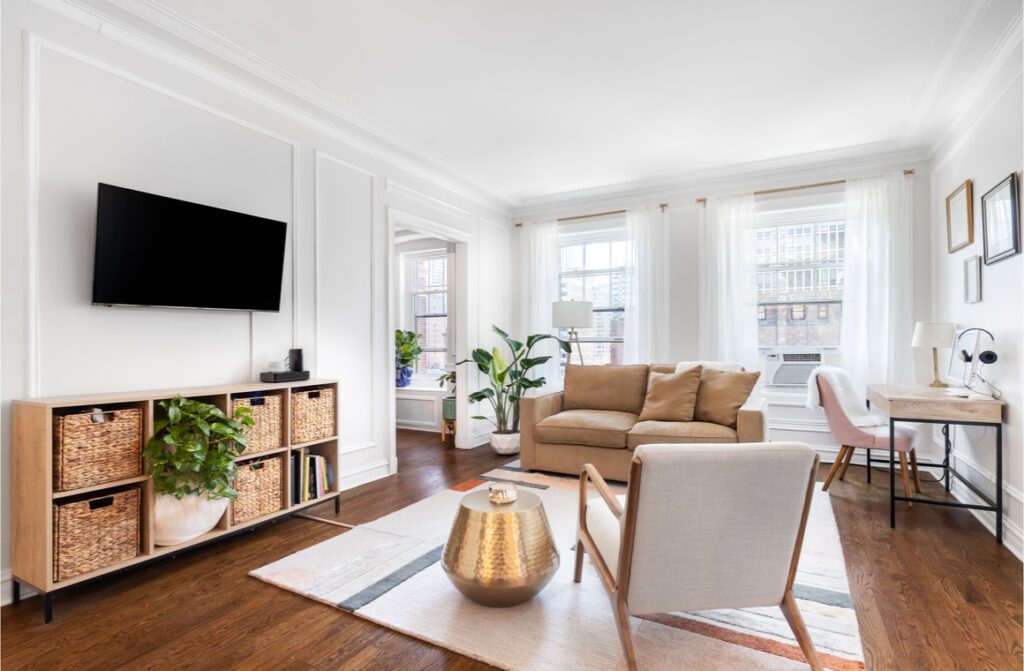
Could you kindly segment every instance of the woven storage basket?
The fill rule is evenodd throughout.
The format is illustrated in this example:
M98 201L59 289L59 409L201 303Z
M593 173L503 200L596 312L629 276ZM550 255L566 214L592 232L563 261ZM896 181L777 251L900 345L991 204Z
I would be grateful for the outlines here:
M322 388L301 391L292 393L291 398L292 415L291 420L291 441L293 445L329 437L336 434L336 397L334 388Z
M232 404L232 411L242 406L251 408L251 416L254 421L253 425L244 428L248 443L245 451L252 453L280 448L283 444L281 402L282 396L275 394L271 394L262 397L233 399Z
M85 500L53 505L53 554L54 580L58 582L135 557L140 553L140 489L134 488L105 494Z
M232 504L233 523L237 524L276 512L282 508L283 457L275 457L239 464L235 488L240 494Z
M88 412L53 416L53 439L54 445L53 458L54 490L59 492L87 487L116 480L142 475L142 411L138 407L97 413ZM101 413L105 421L95 421Z

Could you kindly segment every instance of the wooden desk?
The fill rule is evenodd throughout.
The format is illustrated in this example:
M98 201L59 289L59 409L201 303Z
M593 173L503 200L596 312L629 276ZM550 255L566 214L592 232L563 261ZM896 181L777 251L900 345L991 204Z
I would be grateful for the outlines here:
M895 528L896 501L901 501L996 512L996 541L1002 544L1003 528L1003 514L1002 437L1004 401L993 399L971 399L947 395L944 389L918 385L868 385L867 403L889 416L890 440L889 458L890 500L890 527ZM941 464L919 462L919 465L942 468L944 472L945 490L950 491L950 474L952 474L989 505L965 503L944 499L898 496L895 489L895 426L896 422L942 424L946 454ZM994 501L956 471L950 464L951 443L949 433L949 425L983 426L996 428L996 492Z

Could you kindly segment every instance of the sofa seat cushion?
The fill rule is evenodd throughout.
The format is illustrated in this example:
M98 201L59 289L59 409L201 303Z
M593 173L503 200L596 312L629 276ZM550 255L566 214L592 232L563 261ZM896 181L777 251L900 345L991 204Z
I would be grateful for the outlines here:
M578 409L563 411L544 419L534 427L535 440L542 443L564 443L611 448L625 448L627 443L627 435L638 419L634 413L606 410L587 410Z
M673 443L737 443L737 432L732 428L713 423L696 421L688 422L642 421L635 424L628 436L628 448L632 450L642 444Z

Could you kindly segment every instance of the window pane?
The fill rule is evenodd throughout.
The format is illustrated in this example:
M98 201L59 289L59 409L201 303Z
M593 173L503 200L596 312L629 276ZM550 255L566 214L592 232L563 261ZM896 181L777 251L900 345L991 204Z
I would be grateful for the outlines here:
M610 264L610 249L611 243L607 242L586 243L585 258L585 270L600 270L609 268Z
M631 241L615 241L611 243L610 268L623 268L628 267L632 262L631 258L632 254L631 249L632 245Z
M415 319L415 326L416 332L419 337L419 346L424 349L437 349L444 350L447 345L447 339L446 335L447 325L447 317L420 317Z
M415 372L419 374L442 375L445 371L445 365L444 360L445 356L445 352L423 352L417 360Z
M584 284L583 277L578 275L573 276L562 276L561 281L561 289L560 291L562 300L584 300L584 292L583 288Z
M566 246L561 248L561 271L563 272L583 270L583 245Z
M594 308L599 308L610 307L610 275L602 274L598 275L586 276L584 284L584 294L585 300L594 302Z
M444 289L447 284L447 256L438 256L419 259L416 262L415 285L413 290Z

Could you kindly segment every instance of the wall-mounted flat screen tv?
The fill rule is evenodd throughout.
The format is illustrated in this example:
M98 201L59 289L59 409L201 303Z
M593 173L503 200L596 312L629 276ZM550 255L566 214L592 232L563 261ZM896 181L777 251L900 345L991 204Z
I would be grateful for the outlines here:
M92 304L279 312L281 295L287 223L101 183L98 188L98 199Z

